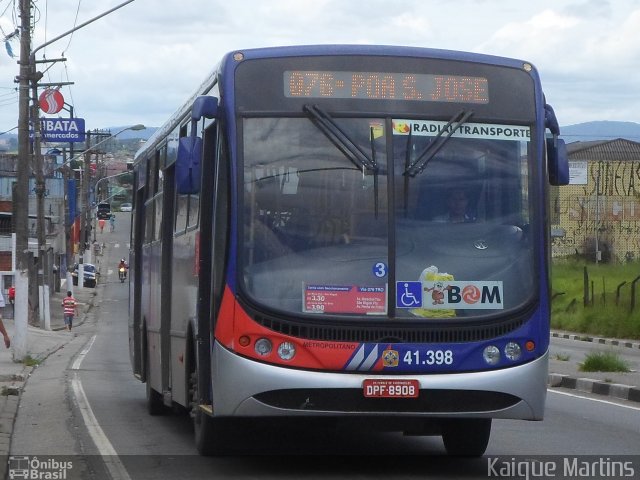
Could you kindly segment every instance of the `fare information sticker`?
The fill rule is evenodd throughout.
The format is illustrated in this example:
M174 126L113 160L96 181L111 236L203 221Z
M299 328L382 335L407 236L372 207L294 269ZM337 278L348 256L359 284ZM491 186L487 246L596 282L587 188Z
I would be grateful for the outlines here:
M303 284L303 312L308 313L341 313L364 314L385 314L387 310L387 300L386 286L329 285Z

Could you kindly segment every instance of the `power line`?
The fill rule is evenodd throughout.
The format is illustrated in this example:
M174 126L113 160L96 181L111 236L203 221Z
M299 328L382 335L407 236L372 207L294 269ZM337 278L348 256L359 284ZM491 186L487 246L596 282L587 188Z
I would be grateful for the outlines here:
M80 8L82 0L78 0L78 3L74 20L73 27L74 28L76 27ZM73 31L70 35L69 40L66 47L63 50L63 56L68 49L70 45L73 38L74 33Z
M0 16L4 16L8 9L12 6L14 2L10 0L9 0L4 10L0 15Z
M19 127L17 126L14 127L4 132L0 132L0 135L2 135L12 132L12 131L17 129Z

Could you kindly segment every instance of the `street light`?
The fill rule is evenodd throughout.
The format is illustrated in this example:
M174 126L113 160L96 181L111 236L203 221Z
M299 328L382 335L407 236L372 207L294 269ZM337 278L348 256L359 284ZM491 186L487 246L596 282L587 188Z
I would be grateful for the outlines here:
M79 249L80 253L78 265L78 287L83 287L84 271L85 237L88 237L86 230L89 224L88 216L90 211L89 202L89 188L88 165L88 158L85 158L83 181L81 192L81 198L83 199L81 212L81 222L80 247ZM143 124L137 124L123 129L93 145L56 168L59 168L83 156L87 156L98 146L104 143L126 131L131 130L137 131L147 129ZM67 272L67 281L70 281L70 272ZM89 254L92 252L89 249Z
M56 166L48 173L50 174L66 166L72 162L84 156L92 151L98 146L108 141L122 133L129 130L139 131L147 128L142 124L135 124L135 125L127 127L106 138L76 155L68 160L65 161L61 164ZM68 208L69 204L68 199L65 202L65 221L69 222L69 210ZM70 260L70 245L71 240L70 237L66 245L67 249L67 253L66 257L68 265ZM86 190L87 194L86 195L81 190L81 198L85 199L85 202L88 198L88 188ZM71 227L70 223L65 225L66 233L68 234ZM88 179L85 178L86 186L88 187ZM65 183L66 181L66 174L65 176ZM84 226L84 220L82 224Z
M95 191L98 191L98 186L101 182L110 180L111 179L122 176L131 174L132 173L128 171L124 171L119 173L103 177L96 181L94 188ZM108 197L108 198L101 200L105 201L112 197Z
M15 310L15 329L12 344L14 361L22 361L27 353L27 332L28 316L34 311L29 307L28 296L29 286L28 227L29 169L35 165L38 193L38 210L40 215L43 202L42 156L40 150L40 125L37 106L33 110L32 120L34 132L33 155L33 164L31 160L29 134L29 97L30 85L36 94L38 81L42 78L42 73L36 71L35 53L46 46L67 36L106 15L134 1L128 0L50 40L31 51L31 32L33 16L31 12L31 0L19 0L19 9L21 21L20 36L20 71L16 79L19 84L19 104L18 121L19 155L16 178L16 185L13 193L16 241L16 267L15 284L17 292L23 292L16 297ZM43 229L43 213L38 223L39 229L38 244L40 250L42 246ZM48 303L48 288L43 288L45 298L44 303ZM37 95L33 95L33 103L37 104ZM45 329L48 325L48 319L45 317ZM39 303L37 308L43 308Z
M52 169L49 173L53 173L53 172L62 168L73 161L78 159L88 153L92 152L94 148L112 139L122 133L129 130L137 131L146 129L146 126L142 124L137 124L123 129L93 145L76 155L70 159Z

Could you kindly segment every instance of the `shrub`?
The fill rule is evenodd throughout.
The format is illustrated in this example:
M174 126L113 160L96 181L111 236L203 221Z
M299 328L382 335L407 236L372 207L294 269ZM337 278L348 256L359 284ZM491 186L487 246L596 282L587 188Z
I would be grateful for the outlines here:
M579 365L579 370L586 372L630 372L628 364L621 359L618 355L612 352L591 352L586 357L584 362Z

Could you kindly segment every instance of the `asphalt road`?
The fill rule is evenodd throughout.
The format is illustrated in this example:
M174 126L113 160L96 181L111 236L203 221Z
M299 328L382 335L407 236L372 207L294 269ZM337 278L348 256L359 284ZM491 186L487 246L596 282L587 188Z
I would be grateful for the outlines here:
M491 439L485 458L471 460L447 459L440 437L405 437L400 434L319 427L306 429L291 423L272 426L253 424L242 447L244 455L221 458L199 457L194 447L189 417L175 413L154 417L146 413L144 386L132 376L129 360L127 324L128 284L118 282L115 264L126 253L126 235L123 230L108 235L105 231L108 259L105 265L114 265L111 272L103 266L100 301L93 310L94 316L76 329L76 338L35 370L23 394L15 428L11 451L13 455L69 455L74 467L69 478L121 479L282 478L420 478L446 476L450 478L488 478L488 462L543 455L567 457L589 455L596 459L614 455L638 455L640 448L640 409L637 403L616 401L565 391L549 391L545 420L541 422L495 421ZM568 350L570 355L581 356L590 346L569 344L561 341L557 348ZM128 220L120 213L119 226ZM640 470L640 463L636 460L636 471Z

